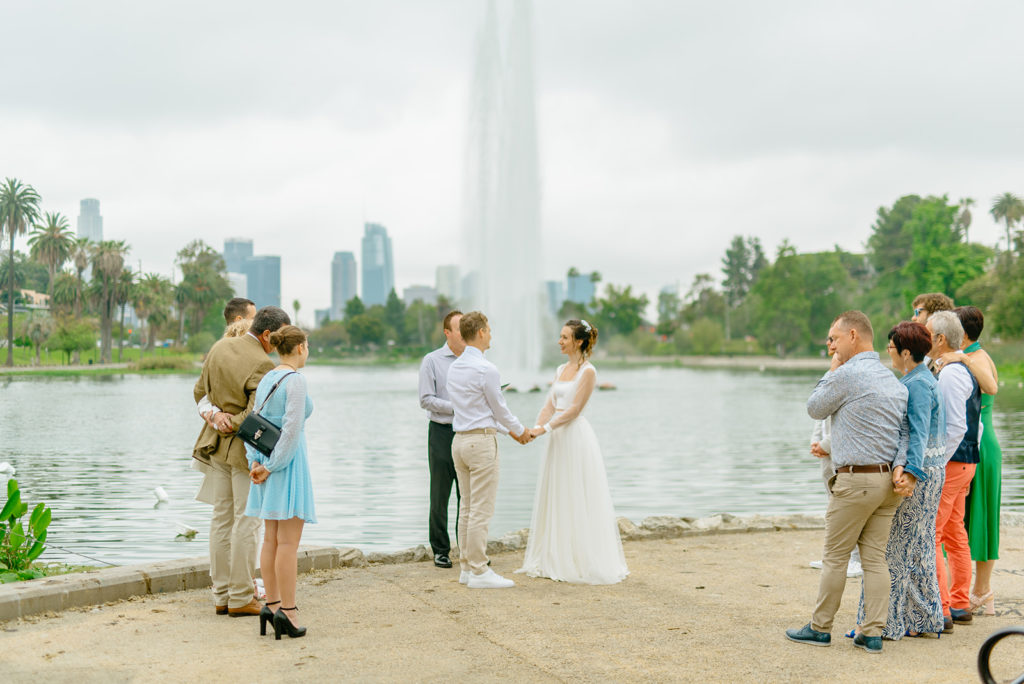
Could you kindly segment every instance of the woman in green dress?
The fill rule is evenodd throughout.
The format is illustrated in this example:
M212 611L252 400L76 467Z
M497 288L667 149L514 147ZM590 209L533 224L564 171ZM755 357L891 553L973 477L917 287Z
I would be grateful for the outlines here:
M978 342L984 323L983 313L973 305L955 308L965 332L964 362L978 381L982 391L980 419L982 426L980 441L980 459L966 504L965 523L967 527L972 559L976 562L975 581L970 597L970 607L973 613L984 606L984 615L994 615L994 593L991 586L991 578L995 562L998 558L999 534L999 518L1001 502L1001 451L993 425L992 412L994 396L998 390L998 377L994 362Z

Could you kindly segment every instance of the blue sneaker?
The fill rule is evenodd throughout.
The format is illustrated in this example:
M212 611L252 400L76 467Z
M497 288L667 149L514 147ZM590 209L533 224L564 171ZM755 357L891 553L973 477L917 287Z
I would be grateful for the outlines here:
M866 636L861 633L856 635L853 640L854 645L859 648L863 649L868 653L878 654L882 652L882 637L872 637Z
M787 629L785 633L787 638L794 642L803 643L811 645L827 647L831 645L831 633L821 632L813 629L809 623L800 629Z

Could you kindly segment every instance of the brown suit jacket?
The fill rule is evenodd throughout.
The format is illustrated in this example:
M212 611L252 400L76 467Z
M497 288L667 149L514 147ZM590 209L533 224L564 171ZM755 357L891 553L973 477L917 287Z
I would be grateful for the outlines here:
M201 375L194 388L194 398L197 403L204 396L223 411L233 415L232 424L235 432L253 408L256 390L262 377L274 367L259 341L248 333L239 337L220 339L209 351L204 362ZM248 470L244 444L234 433L225 435L205 423L194 447L193 457L206 464L213 461Z

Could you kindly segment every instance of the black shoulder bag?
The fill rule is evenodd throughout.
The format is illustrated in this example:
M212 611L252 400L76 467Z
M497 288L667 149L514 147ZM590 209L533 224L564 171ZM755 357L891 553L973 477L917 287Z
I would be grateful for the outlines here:
M279 440L281 431L280 427L261 415L260 412L283 381L296 371L291 371L280 378L273 386L268 394L259 407L247 416L237 431L237 436L244 442L265 455L270 455Z

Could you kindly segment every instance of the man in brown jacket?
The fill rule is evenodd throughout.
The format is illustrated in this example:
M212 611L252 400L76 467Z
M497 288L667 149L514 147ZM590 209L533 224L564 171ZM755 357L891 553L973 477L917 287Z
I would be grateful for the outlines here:
M253 578L257 557L259 519L244 516L250 482L244 443L234 434L253 408L257 386L264 375L275 366L268 357L270 351L269 334L290 323L288 315L279 307L267 306L257 312L249 332L240 337L220 339L207 354L200 377L194 388L194 397L197 402L205 396L220 410L211 417L212 425L205 422L192 455L208 466L204 489L213 495L213 510L210 533L210 558L212 585L216 613L238 616L259 614L261 606L253 594Z

